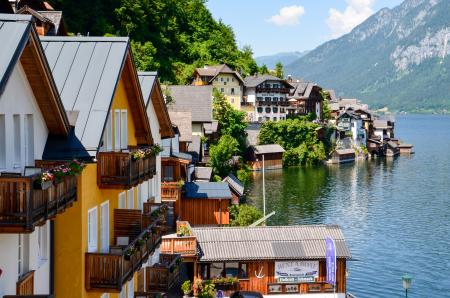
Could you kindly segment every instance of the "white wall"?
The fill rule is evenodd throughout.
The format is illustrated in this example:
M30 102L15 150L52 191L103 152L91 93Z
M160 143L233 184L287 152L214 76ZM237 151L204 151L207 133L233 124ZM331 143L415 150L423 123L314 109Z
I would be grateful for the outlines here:
M48 222L41 228L46 230L47 234L46 245L46 259L42 259L39 255L38 233L39 227L32 234L24 234L23 238L26 243L28 243L28 249L24 250L24 255L25 265L24 269L25 273L35 269L34 278L34 294L49 294L50 254L50 231L49 229L50 221L46 221ZM16 295L16 284L18 280L18 264L19 252L18 248L19 238L19 234L0 234L0 268L3 272L0 278L0 298L4 295Z
M150 102L147 109L147 114L149 119L152 137L155 144L163 145L162 144L160 131L160 127L156 113L156 112L151 101ZM156 175L150 180L155 180L156 189L154 190L155 202L161 202L161 195L160 197L161 189L161 158L159 154L156 158Z
M5 144L6 158L6 162L5 167L0 169L0 171L13 171L22 172L25 165L25 115L29 114L33 114L34 138L34 159L41 159L47 139L48 133L47 127L28 81L21 65L17 63L6 85L4 92L0 97L0 114L5 115L5 124L6 140ZM13 114L20 114L21 142L21 161L18 165L14 163L14 141Z

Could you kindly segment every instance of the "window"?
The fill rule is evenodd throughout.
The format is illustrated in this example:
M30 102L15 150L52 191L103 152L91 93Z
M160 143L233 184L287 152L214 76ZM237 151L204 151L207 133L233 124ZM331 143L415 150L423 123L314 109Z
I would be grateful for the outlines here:
M47 254L48 229L48 225L46 224L37 228L38 238L38 258L42 263L42 261L46 261L48 257Z
M234 78L231 78L231 81L234 82Z
M97 252L98 240L98 221L98 216L97 207L95 207L89 210L88 211L88 252Z
M280 108L280 112L283 113L285 113L285 109L284 108Z
M14 142L14 167L20 167L21 161L21 134L20 119L20 115L16 114L17 115L13 115L13 122Z
M224 77L220 78L221 82L225 81L224 80L223 78Z
M134 190L133 188L129 190L128 189L127 200L127 208L129 209L133 209L134 207Z
M121 125L120 116L120 111L119 109L115 109L114 112L114 150L118 151L121 147L120 143L121 139L121 134L120 129Z
M277 102L278 101L278 97L274 97L273 96L272 101Z
M103 293L100 298L110 298L110 297L109 293Z
M164 173L163 171L164 177L164 181L174 181L174 167L172 166L164 166L163 169Z
M227 82L229 82L230 78L227 78Z
M132 280L128 281L127 290L128 294L128 298L134 298L134 279L130 279Z
M235 93L235 88L231 88L231 95L234 95Z
M265 101L271 101L271 97L265 97Z
M227 82L224 82L225 87L227 84Z
M210 277L213 278L217 278L221 277L223 273L225 268L224 267L224 263L211 263L210 268Z
M225 92L223 87L222 89L221 87L221 93L224 93Z
M142 190L142 185L144 184L139 184L137 187L137 204L136 209L142 210L143 205Z
M257 101L262 101L263 99L263 97L257 97Z
M148 189L149 197L153 197L155 196L153 186L153 178L149 180L148 181Z
M121 130L120 128L121 134L121 149L127 149L128 147L128 129L127 110L121 110Z
M112 134L112 111L110 111L109 114L106 125L103 141L103 148L107 151L111 151L113 148L112 143L113 139Z
M273 107L273 113L278 113L278 108L277 107Z
M262 107L258 107L257 110L258 113L262 113L263 112L263 108Z
M125 192L121 192L120 194L119 192L118 201L118 208L121 209L125 209L126 207L126 194Z
M6 138L5 119L5 115L0 115L0 168L6 168Z
M25 164L28 166L34 166L34 129L33 116L32 114L28 114L26 115L25 116L25 131L24 129L25 135Z
M109 234L109 201L105 201L107 202L102 203L100 207L100 218L101 216L100 223L101 243L101 252L106 254L109 250L110 237Z
M24 234L19 234L18 237L18 276L19 278L28 271L28 267L29 241L29 236Z
M267 113L271 113L271 108L270 107L266 107L265 112Z

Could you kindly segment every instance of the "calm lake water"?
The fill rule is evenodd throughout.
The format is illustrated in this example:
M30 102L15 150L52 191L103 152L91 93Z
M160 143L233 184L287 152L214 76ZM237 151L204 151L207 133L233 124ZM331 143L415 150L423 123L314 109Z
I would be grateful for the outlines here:
M412 298L443 297L450 297L450 116L398 116L396 120L396 136L405 142L414 144L416 154L410 157L401 156L393 160L381 160L362 162L352 165L328 166L306 169L290 169L266 172L266 192L267 212L276 211L276 215L269 220L269 225L323 224L338 224L342 227L355 261L349 262L348 290L360 298L387 297L404 297L401 276L407 271L413 278L413 284L407 296ZM255 174L253 183L248 189L248 201L262 209L262 174Z

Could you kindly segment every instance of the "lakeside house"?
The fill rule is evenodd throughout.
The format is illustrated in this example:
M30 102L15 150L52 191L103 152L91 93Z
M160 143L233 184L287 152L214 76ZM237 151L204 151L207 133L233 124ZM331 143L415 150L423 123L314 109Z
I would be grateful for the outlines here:
M252 75L254 76L249 76L244 79L245 91L242 105L246 108L241 109L247 112L247 121L252 122L257 122L285 120L288 114L287 108L289 105L288 98L290 91L293 86L289 84L286 80L270 75Z
M241 109L241 104L244 91L244 81L239 73L231 69L228 65L224 64L218 65L206 65L201 68L196 68L193 75L193 80L192 84L196 86L200 86L211 85L217 90L224 95L228 102L235 108L239 110Z
M336 121L337 123L337 131L339 140L343 141L347 138L351 139L350 145L356 146L358 147L362 146L366 146L367 141L367 137L366 132L361 115L356 113L351 110L347 110L339 115Z
M340 164L345 163L354 162L356 158L356 153L354 149L335 149L331 154L331 159L330 163L335 164Z
M0 38L3 42L0 48L0 212L0 295L50 295L54 274L52 269L54 265L53 250L56 238L53 232L55 226L54 221L76 208L73 203L79 199L80 190L75 177L63 177L57 182L41 181L45 170L38 165L51 148L47 147L50 139L64 142L72 135L72 130L45 57L31 16L25 15L0 14Z
M311 82L305 82L298 80L289 77L287 81L291 85L293 86L288 97L289 104L288 111L289 115L306 115L310 113L314 113L316 115L317 119L322 120L323 114L323 103L324 99L322 95L322 88L316 84Z
M223 290L228 294L234 290L256 291L266 295L303 294L321 293L321 297L346 297L347 260L352 258L340 227L333 225L309 225L307 226L279 226L222 228L206 227L190 228L188 234L175 234L164 236L162 241L161 252L167 254L180 254L191 272L189 277L194 283L223 278L234 278L232 283L216 283L216 288ZM325 242L327 237L331 237L336 245L337 264L336 269L336 295L332 285L326 283L326 247Z
M283 166L283 154L285 151L280 145L276 144L268 144L266 145L260 145L250 146L248 152L248 163L254 171L262 170L263 166L263 156L264 158L264 165L266 170L277 169L281 169Z

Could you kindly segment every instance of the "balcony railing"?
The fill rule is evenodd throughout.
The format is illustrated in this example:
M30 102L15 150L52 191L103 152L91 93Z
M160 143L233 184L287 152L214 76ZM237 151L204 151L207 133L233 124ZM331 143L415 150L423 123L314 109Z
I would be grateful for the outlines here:
M16 294L19 295L32 295L34 292L34 270L27 273L20 278L16 284Z
M164 201L171 201L173 202L179 200L181 197L181 187L179 183L175 182L164 182L162 183L161 184L161 200Z
M133 275L137 271L141 268L142 264L146 262L148 258L153 252L161 240L162 230L159 225L161 221L161 215L166 214L160 208L150 214L141 214L142 218L139 222L143 225L147 225L135 238L132 231L129 235L132 241L126 246L110 246L110 253L86 253L85 263L86 277L86 290L91 291L100 291L111 292L120 291L122 287ZM132 212L137 210L127 210ZM119 235L115 230L115 235ZM124 216L121 212L120 216Z
M271 88L261 87L257 87L256 90L257 93L290 93L290 89L288 88Z
M180 271L179 267L182 261L181 256L176 254L174 255L160 254L160 262L150 267L145 268L146 292L150 292L161 291L166 292L170 290L177 281L179 277Z
M146 157L136 160L133 157L134 148L126 152L99 152L97 157L98 161L98 184L100 188L126 189L134 186L152 177L156 172L156 157L152 156Z
M183 257L195 257L197 254L197 243L196 236L192 235L192 231L188 222L184 221L177 221L177 234L166 235L162 239L160 250L162 254L179 254Z
M41 174L36 174L29 176L20 176L13 174L7 174L3 173L0 177L0 232L21 233L28 233L33 231L36 226L44 224L46 220L52 218L69 206L77 199L77 176L67 176L56 182L49 182L48 188L44 189L37 189L36 184Z

